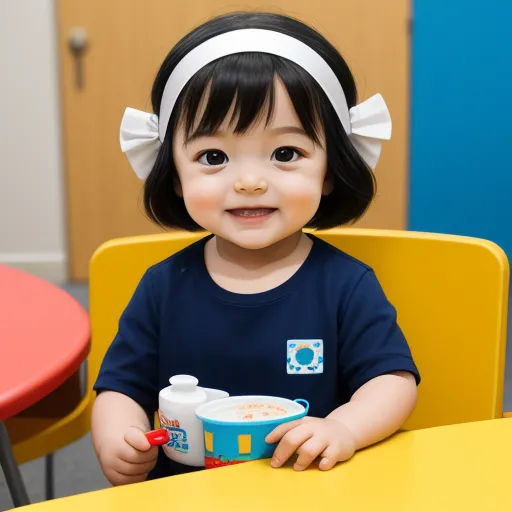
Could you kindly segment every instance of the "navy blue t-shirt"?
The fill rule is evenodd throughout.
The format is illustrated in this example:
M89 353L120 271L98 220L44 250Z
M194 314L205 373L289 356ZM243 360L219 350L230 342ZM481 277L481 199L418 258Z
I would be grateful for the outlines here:
M149 269L143 277L119 322L119 330L104 359L95 387L96 391L113 390L129 396L144 408L151 420L158 407L159 390L169 385L169 377L178 374L188 374L197 377L201 386L225 390L231 395L266 395L309 400L311 416L324 417L349 400L357 389L373 378L394 371L408 371L420 378L406 341L397 323L396 311L387 299L372 269L312 235L313 247L303 265L288 281L269 291L253 294L239 294L227 291L216 284L208 273L204 258L205 238ZM192 469L174 463L162 454L150 478L186 472Z

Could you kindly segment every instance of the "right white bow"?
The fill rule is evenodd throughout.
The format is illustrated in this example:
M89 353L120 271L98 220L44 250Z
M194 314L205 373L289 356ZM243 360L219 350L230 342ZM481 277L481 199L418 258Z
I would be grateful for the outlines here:
M120 137L120 143L122 151L126 154L129 161L137 176L143 180L147 178L153 167L156 161L161 144L158 131L158 116L155 114L151 114L131 108L126 108L121 124Z

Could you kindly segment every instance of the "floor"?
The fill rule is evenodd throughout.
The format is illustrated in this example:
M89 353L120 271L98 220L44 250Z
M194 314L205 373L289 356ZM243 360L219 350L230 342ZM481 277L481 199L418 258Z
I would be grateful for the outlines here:
M55 488L57 497L61 497L101 489L109 485L101 471L92 446L90 434L79 441L57 452L55 456ZM21 465L21 472L32 502L44 501L44 463L43 458ZM505 390L504 410L512 411L512 350L508 353L507 362ZM86 307L88 303L88 294L87 287L83 285L69 285L64 288ZM6 484L2 474L0 474L0 512L12 508L12 504ZM509 316L509 325L512 325L512 304ZM509 347L512 340L512 328L509 334Z

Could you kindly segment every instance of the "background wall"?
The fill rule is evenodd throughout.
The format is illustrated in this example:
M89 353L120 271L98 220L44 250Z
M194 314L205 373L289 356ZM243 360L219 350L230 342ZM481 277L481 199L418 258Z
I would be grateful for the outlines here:
M512 45L512 40L509 34L512 15L512 2L501 0L414 0L414 18L412 60L412 115L410 188L410 229L468 235L486 238L498 243L512 257Z
M0 262L23 268L54 281L63 281L67 275L65 229L64 188L61 160L60 123L56 30L53 0L0 0L0 110L2 121L0 125L0 145L1 149L0 170Z

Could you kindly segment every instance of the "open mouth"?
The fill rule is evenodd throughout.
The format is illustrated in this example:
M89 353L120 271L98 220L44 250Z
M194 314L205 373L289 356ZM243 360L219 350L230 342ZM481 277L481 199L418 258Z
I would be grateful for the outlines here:
M259 218L264 217L270 215L276 211L276 208L241 208L237 209L231 209L226 211L235 217L244 218Z

